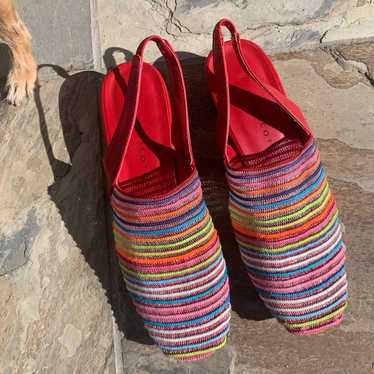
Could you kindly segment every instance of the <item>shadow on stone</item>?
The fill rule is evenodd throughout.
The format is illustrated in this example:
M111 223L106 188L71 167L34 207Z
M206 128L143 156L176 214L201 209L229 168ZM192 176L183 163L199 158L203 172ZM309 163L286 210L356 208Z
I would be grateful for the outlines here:
M104 53L103 58L106 69L109 70L117 66L116 59L115 61L114 55L118 53L123 54L123 57L124 55L126 61L130 61L134 54L130 51L120 47L109 47Z
M43 108L39 87L36 88L34 97L39 117L41 134L49 161L54 177L54 182L48 189L51 199L56 205L60 213L65 226L84 256L86 261L94 271L104 289L119 328L124 334L126 338L144 344L153 344L144 328L141 320L135 311L125 288L124 284L113 248L110 211L104 195L104 183L101 165L101 138L98 105L98 93L102 74L88 71L70 75L60 67L52 65L44 65L39 68L50 67L65 80L61 86L59 94L59 112L64 140L71 164L59 160L55 157L49 137L45 114L47 108Z
M6 94L5 90L5 86L7 81L7 77L10 71L11 65L11 53L9 47L5 44L0 43L0 57L1 55L0 64L0 100L4 99Z

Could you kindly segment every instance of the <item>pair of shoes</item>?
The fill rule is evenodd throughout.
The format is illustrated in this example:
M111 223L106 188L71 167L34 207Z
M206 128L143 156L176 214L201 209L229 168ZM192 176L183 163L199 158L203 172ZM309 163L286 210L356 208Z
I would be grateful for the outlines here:
M201 183L196 169L191 147L185 85L179 60L168 42L158 36L150 36L141 43L132 61L120 65L108 73L102 82L100 104L106 148L103 161L107 182L107 191L113 211L113 228L116 251L128 291L150 335L166 354L181 360L197 360L209 355L224 345L229 331L230 301L227 271L218 236L202 195ZM277 72L266 54L253 42L241 39L233 24L226 18L217 23L213 36L213 49L206 60L206 75L212 98L217 110L217 142L225 163L227 180L230 191L229 206L232 225L242 258L250 279L267 308L290 331L296 334L309 334L322 331L341 322L347 303L347 284L344 264L345 250L337 208L322 166L316 141L299 108L287 97ZM166 61L170 76L171 96L159 71L143 60L143 51L149 41L155 41ZM232 40L224 42L221 27L228 27Z

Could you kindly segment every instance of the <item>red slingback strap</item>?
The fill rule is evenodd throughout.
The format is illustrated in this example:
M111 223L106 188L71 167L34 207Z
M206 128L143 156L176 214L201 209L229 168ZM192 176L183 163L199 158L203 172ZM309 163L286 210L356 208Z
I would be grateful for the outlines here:
M213 59L214 71L217 87L217 105L218 109L217 132L217 140L219 151L223 154L225 158L228 158L227 151L227 147L229 134L230 112L229 81L228 79L227 66L223 48L224 42L222 32L220 31L221 26L226 26L230 31L232 38L232 42L234 45L234 39L238 37L238 34L233 24L229 20L223 19L216 24L213 34Z
M256 75L247 63L241 48L240 37L233 23L227 19L222 19L216 25L213 34L213 57L214 71L217 82L218 106L220 114L218 120L218 141L221 152L227 157L227 146L229 133L230 113L229 82L226 62L224 50L224 40L221 28L223 26L229 30L231 34L232 45L239 61L244 70L271 98L276 103L288 114L306 135L310 135L311 132L302 113L298 107L281 92L272 86L261 81Z
M169 43L164 39L156 35L151 35L142 41L138 47L137 51L131 62L131 68L126 95L124 115L118 126L108 147L104 156L104 166L111 185L118 182L118 175L123 166L125 157L131 137L133 131L135 126L139 101L140 90L143 68L143 56L146 45L151 41L155 42L165 59L170 75L173 106L173 124L178 130L172 131L172 138L174 146L178 152L182 152L185 160L192 166L193 162L192 149L190 140L188 116L186 92L181 65L178 58Z

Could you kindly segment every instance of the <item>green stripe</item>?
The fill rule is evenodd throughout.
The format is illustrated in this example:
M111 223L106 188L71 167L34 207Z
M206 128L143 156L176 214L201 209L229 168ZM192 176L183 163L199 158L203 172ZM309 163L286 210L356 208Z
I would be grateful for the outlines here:
M258 252L265 253L277 253L298 247L304 244L306 244L323 235L333 226L338 217L338 211L337 209L335 213L333 216L330 221L325 228L309 237L299 241L296 243L289 244L285 246L274 249L275 248L261 247L256 246L252 245L249 245L237 239L238 243L245 248L257 250Z
M327 320L343 312L347 307L348 303L346 301L345 305L332 313L329 314L325 316L315 320L301 323L285 323L285 326L289 327L290 329L301 328L311 326Z
M178 254L185 252L192 248L197 247L198 247L209 240L213 235L214 231L214 230L213 226L212 229L206 233L202 237L188 245L174 250L165 251L161 251L157 252L153 251L150 247L148 252L141 252L130 250L127 248L125 248L125 251L130 253L134 255L135 257L144 258L150 257L151 258L158 257L162 257L171 255ZM166 248L168 247L167 245Z
M151 244L134 244L134 242L130 240L126 239L119 234L115 232L114 234L115 238L115 241L121 243L124 248L129 249L138 249L148 251L151 249L162 249L166 246L172 248L185 244L206 232L208 232L213 226L212 218L209 216L207 223L198 231L194 234L189 236L182 240L180 240L175 243L170 243L166 242L162 244L155 245Z
M299 224L309 220L311 217L316 216L316 212L319 211L323 211L329 200L329 199L326 198L317 208L309 212L309 213L294 221L283 224L283 225L267 227L260 227L256 225L250 223L246 224L242 222L237 222L242 224L245 228L251 228L257 231L267 233L277 232L284 229L295 226ZM305 212L305 209L302 210Z
M313 201L299 210L290 214L267 220L263 220L249 219L257 225L267 226L268 224L269 226L274 223L281 222L285 220L291 219L297 216L301 215L311 207L320 203L325 197L329 192L329 186L327 182L325 186L323 189L321 196L317 199ZM229 209L231 214L234 216L242 217L248 219L248 214L242 215L236 211L234 207L230 206Z
M186 274L187 273L191 273L203 267L204 267L211 262L213 262L221 253L221 245L219 245L216 252L210 257L206 260L194 266L187 269L171 272L153 274L147 273L143 273L135 271L128 269L124 266L123 267L122 261L119 261L122 270L127 273L133 276L145 279L152 278L158 278L163 279L161 278L169 277Z
M221 348L226 344L227 337L225 335L223 342L215 346L205 349L191 352L185 353L174 354L170 353L165 353L168 355L172 357L177 357L181 358L186 357L198 356L202 354L206 354L207 353L212 352Z

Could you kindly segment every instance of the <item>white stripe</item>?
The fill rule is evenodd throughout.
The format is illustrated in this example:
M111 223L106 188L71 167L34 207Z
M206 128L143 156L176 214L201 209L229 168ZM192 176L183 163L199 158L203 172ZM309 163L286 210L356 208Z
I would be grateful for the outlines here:
M316 255L299 262L278 268L280 267L270 267L258 265L253 264L250 259L248 261L248 257L244 253L243 256L247 262L246 262L249 266L259 270L262 270L272 272L283 272L289 270L296 269L315 261L324 256L338 243L342 236L340 232L335 241L330 244L329 241L311 251L303 253L305 258L305 253L314 253L322 250L324 251ZM289 261L294 259L294 257L291 257L287 260Z
M274 304L295 304L302 303L307 301L311 301L324 295L328 293L333 289L336 288L346 281L346 275L344 274L338 281L327 288L321 292L313 295L302 298L290 300L272 299L261 296L261 298L266 304L266 302L270 302Z
M270 305L266 304L269 309L275 310L281 312L281 313L286 312L300 312L307 311L316 307L318 307L324 304L327 304L338 295L341 293L344 293L347 289L347 285L344 285L343 288L342 288L338 290L333 294L327 298L315 304L310 305L306 305L302 307L298 308L293 308L273 307Z
M187 285L193 285L209 278L215 273L219 271L222 266L224 265L223 261L224 261L222 257L221 258L213 272L210 273L198 279L186 282L182 282L176 285L167 286L163 287L151 288L159 291L169 291L175 289L181 288ZM126 278L125 280L127 284L130 284L132 289L136 289L143 290L149 286L145 285L141 286L132 282Z
M229 318L212 330L210 330L204 333L199 334L186 337L183 337L183 341L195 340L198 339L203 338L206 336L211 335L227 326L229 324L231 317L229 317ZM169 342L171 343L177 341L177 342L181 340L181 337L169 338L165 338L151 335L157 342L164 343Z
M328 240L320 246L329 245L327 244L335 240L336 237L341 234L340 226L338 225L333 234ZM316 251L320 250L319 246L317 249L311 250L308 252L304 252L294 256L291 257L294 259L296 259L305 256L306 253L313 253ZM290 259L286 258L284 259L274 260L278 263L281 263L289 261L289 260ZM252 258L251 255L245 254L248 258ZM262 261L257 258L254 258L255 260L260 261Z
M213 319L204 324L198 326L194 326L183 329L165 330L150 328L151 327L146 327L149 332L160 333L164 335L177 335L177 334L190 332L195 330L205 328L215 324L216 322L230 314L231 310L231 307L228 307L224 312Z
M179 292L171 293L167 293L160 295L152 293L147 292L143 292L133 289L131 286L127 285L128 289L138 295L155 299L164 300L170 299L176 297L181 297L195 294L195 293L208 288L216 283L219 278L224 274L225 270L224 266L223 268L219 273L218 275L214 277L211 281L199 287L193 288L194 289Z

